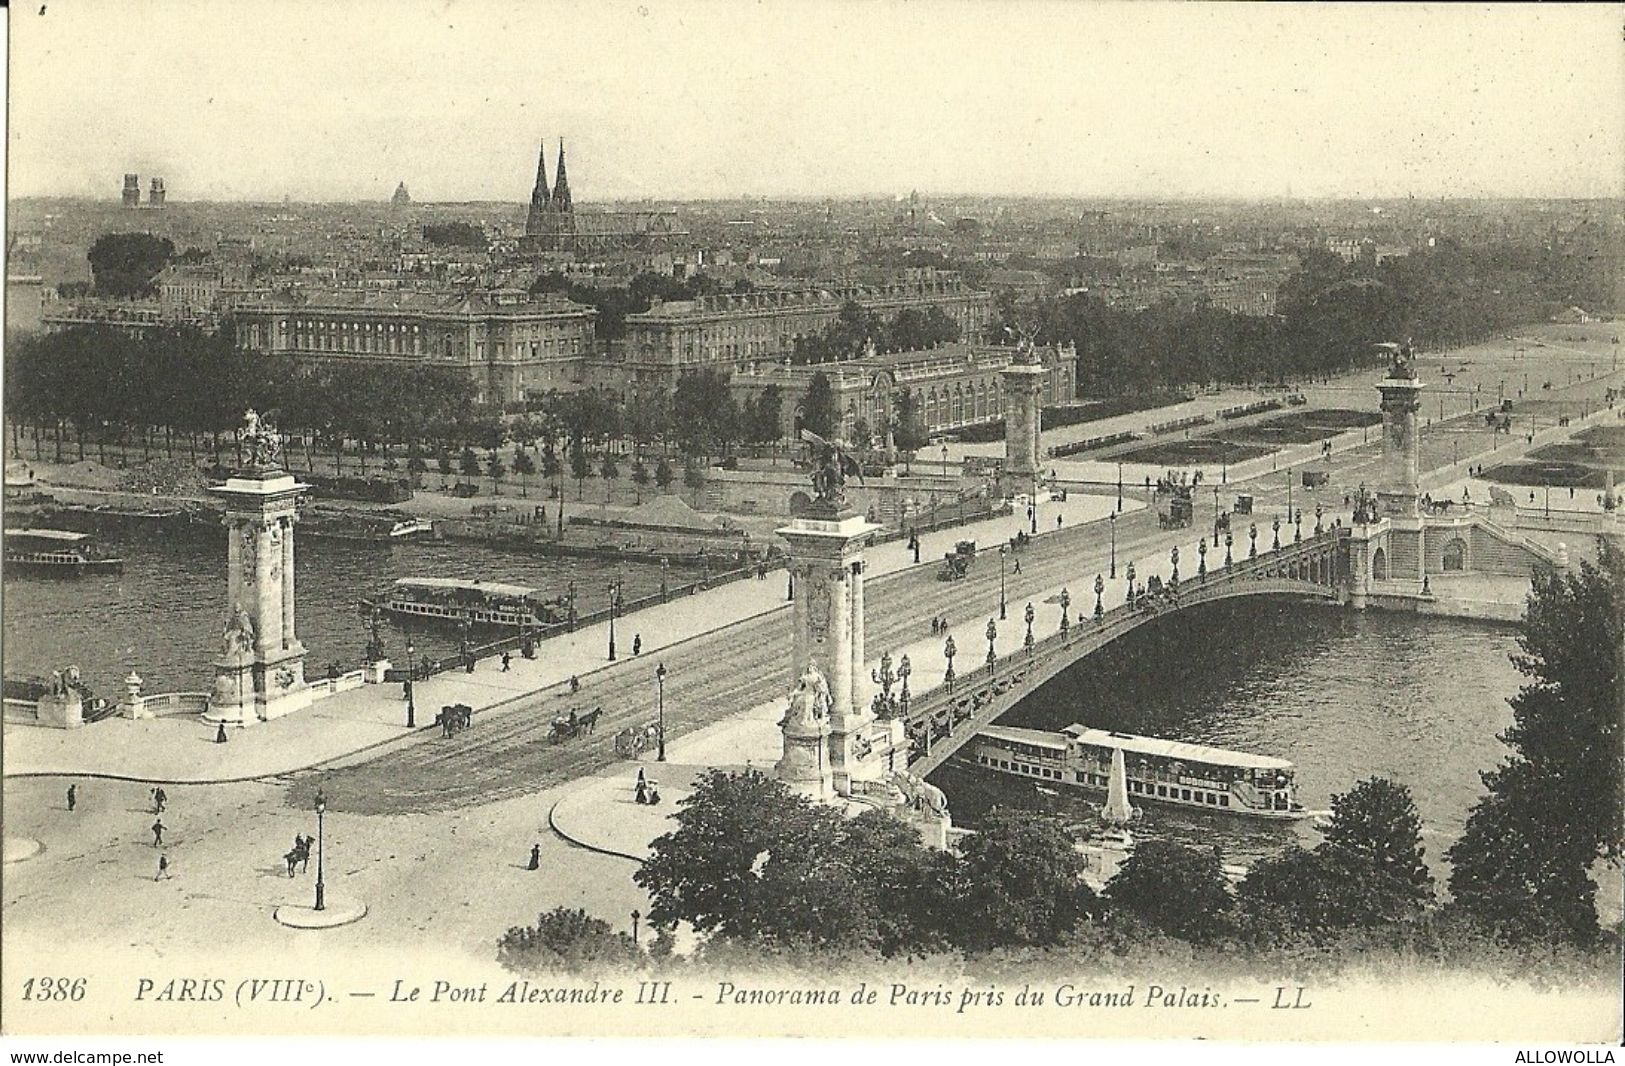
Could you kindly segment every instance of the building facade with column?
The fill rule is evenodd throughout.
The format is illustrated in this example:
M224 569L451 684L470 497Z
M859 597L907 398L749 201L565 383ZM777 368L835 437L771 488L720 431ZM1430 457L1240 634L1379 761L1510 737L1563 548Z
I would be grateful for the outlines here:
M626 336L611 349L610 360L616 375L633 391L671 390L682 372L706 369L738 370L760 361L777 361L793 355L797 340L820 332L835 322L848 300L874 313L890 317L905 309L939 308L958 324L962 339L971 344L982 340L995 311L992 293L967 287L957 276L939 276L885 285L763 291L706 296L694 300L657 303L647 312L626 316Z
M951 344L928 350L869 355L855 360L817 365L755 364L733 374L730 387L741 404L754 398L771 386L778 386L782 400L781 425L784 437L794 437L802 404L815 374L823 373L828 379L841 420L839 436L851 441L860 420L876 435L905 391L914 393L916 409L929 435L999 420L1005 415L1000 375L1016 356L1017 348L1004 346ZM1071 346L1037 348L1039 405L1066 403L1074 400L1076 385L1076 352Z
M568 391L583 386L585 365L594 348L596 310L553 294L533 296L518 290L483 290L471 292L419 290L388 291L328 290L249 301L236 309L236 344L245 351L312 361L346 361L387 365L425 365L457 368L469 374L481 402L512 403L553 389Z

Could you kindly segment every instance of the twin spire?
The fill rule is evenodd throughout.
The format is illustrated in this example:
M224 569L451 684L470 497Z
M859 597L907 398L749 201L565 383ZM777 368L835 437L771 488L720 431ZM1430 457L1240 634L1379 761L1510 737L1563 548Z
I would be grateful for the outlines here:
M530 202L533 208L550 206L556 211L570 211L572 206L571 196L568 183L564 146L561 137L555 174L556 179L551 188L547 177L544 141L539 152L536 182Z

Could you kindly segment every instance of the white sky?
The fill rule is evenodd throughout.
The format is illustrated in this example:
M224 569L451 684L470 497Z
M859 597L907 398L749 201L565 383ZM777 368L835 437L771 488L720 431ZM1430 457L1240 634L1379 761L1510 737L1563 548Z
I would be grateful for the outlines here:
M10 195L115 195L124 171L164 175L173 199L383 199L404 179L416 200L527 199L539 140L566 136L575 198L900 194L1003 194L1144 196L1625 196L1625 5L1332 7L999 2L737 2L481 0L43 0L11 9Z

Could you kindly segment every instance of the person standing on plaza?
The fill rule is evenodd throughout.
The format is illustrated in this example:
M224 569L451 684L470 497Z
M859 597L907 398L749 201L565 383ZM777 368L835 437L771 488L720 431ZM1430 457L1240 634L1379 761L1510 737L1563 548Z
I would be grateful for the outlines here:
M167 793L160 787L154 789L154 796L155 814L162 814L167 803Z
M157 870L154 878L155 882L164 879L169 879L167 855L161 854L159 858Z
M214 743L221 744L227 743L227 737L224 720L218 724L217 734Z
M153 823L151 829L154 839L153 846L158 847L162 845L164 828L160 818Z
M573 695L579 692L580 684L577 676L572 675L569 681L569 686L571 694Z
M535 871L539 870L540 862L540 846L537 842L531 849L527 869L531 871Z
M633 644L633 653L635 656L641 654L641 634L635 634Z
M511 654L505 650L501 657L501 668L503 672L509 672L511 665Z
M71 812L75 810L77 799L76 784L69 784L66 795L66 802L67 810Z

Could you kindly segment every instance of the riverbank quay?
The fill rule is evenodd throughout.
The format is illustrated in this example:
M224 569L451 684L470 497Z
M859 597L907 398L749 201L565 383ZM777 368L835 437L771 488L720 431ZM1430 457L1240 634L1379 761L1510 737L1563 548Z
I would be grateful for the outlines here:
M589 624L541 643L535 660L513 654L506 672L496 656L478 660L472 673L452 669L414 684L415 729L408 729L403 684L366 685L322 699L311 710L229 732L226 744L217 744L215 729L191 714L139 720L110 719L73 732L7 724L4 774L7 778L45 774L112 777L159 783L195 783L242 780L288 773L382 748L431 730L440 707L462 703L474 708L474 726L543 692L567 693L571 677L582 683L581 713L593 709L593 676L613 665L607 655L611 624L615 629L618 663L631 659L634 640L642 639L639 658L653 662L691 639L787 609L787 577L780 571L740 580ZM976 539L987 552L1025 526L1025 515L990 518L970 526L922 534L919 564L903 540L877 545L868 553L870 572L876 579L916 568L937 568L958 539ZM1066 500L1041 505L1040 538L1080 528L1109 514L1115 502L1107 497L1072 495Z

